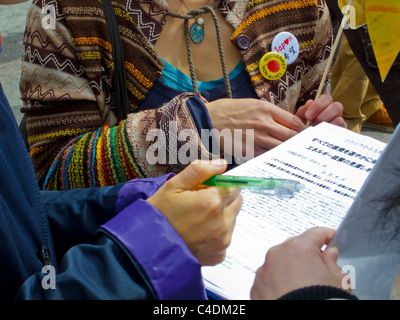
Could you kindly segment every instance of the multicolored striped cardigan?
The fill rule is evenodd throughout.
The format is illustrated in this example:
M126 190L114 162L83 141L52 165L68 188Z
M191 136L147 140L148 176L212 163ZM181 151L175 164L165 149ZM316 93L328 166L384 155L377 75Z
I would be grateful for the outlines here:
M154 128L165 128L168 122L177 121L176 130L191 129L197 132L196 126L184 101L195 94L186 93L176 97L166 105L156 106L151 110L134 112L162 73L163 63L154 51L153 47L164 25L168 8L165 0L151 1L114 0L112 3L116 13L123 44L131 113L126 120L117 123L110 91L113 64L110 42L100 0L34 0L28 14L22 61L21 92L24 105L22 110L26 115L30 152L41 187L45 189L56 190L96 186L101 187L140 177L158 176L172 171L177 172L183 169L183 164L151 165L146 160L145 153L151 142L146 140L147 133ZM258 96L286 110L293 112L316 94L332 46L332 34L329 13L324 0L267 0L233 1L221 1L218 8L226 20L235 30L231 38L234 44L240 35L246 35L250 41L250 48L241 51L242 60ZM281 31L289 31L297 37L300 43L300 54L296 62L288 66L286 74L279 80L269 81L262 77L258 68L259 59L270 50L273 37ZM198 136L196 142L199 152L207 152ZM53 28L41 24L52 18Z

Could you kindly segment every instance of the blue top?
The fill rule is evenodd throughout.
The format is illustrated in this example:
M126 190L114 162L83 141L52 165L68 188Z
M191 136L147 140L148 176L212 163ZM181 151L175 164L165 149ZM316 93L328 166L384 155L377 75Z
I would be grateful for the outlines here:
M193 91L192 80L191 78L169 63L161 58L165 65L162 73L163 79L164 84L170 87L180 91L190 92ZM199 91L205 91L224 85L224 77L219 79L210 81L197 81L197 86ZM243 69L243 63L241 60L237 65L229 74L229 79L231 80L235 78Z

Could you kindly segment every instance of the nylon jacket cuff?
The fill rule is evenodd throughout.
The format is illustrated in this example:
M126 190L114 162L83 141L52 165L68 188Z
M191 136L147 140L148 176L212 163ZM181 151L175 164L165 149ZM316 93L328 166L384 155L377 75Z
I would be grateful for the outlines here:
M165 216L145 200L140 199L123 210L114 218L101 227L118 240L139 263L145 272L155 291L159 299L167 299L171 300L182 299L206 299L206 295L201 272L201 266L197 260L192 254L182 239L175 230L169 223Z
M134 179L127 182L124 185L119 191L118 194L116 206L117 212L121 211L132 203L139 199L147 199L155 193L164 183L175 175L174 173L170 173L159 177L142 179Z

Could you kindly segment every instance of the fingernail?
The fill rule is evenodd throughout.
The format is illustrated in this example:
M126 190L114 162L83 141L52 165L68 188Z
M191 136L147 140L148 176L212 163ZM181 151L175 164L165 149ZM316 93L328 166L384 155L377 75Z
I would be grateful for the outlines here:
M222 167L227 165L227 161L224 159L214 159L210 160L198 159L192 162L193 164L208 165L212 165L216 167Z
M211 159L211 164L216 167L225 167L227 165L227 161L224 159L213 159L212 161Z

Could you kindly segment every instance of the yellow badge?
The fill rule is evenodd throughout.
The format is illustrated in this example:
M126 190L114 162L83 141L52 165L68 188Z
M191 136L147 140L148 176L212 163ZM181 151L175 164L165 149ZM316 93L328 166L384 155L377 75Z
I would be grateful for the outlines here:
M279 79L283 76L287 69L287 65L285 57L281 54L276 52L267 52L261 59L259 63L259 69L263 77L269 80L275 80Z

